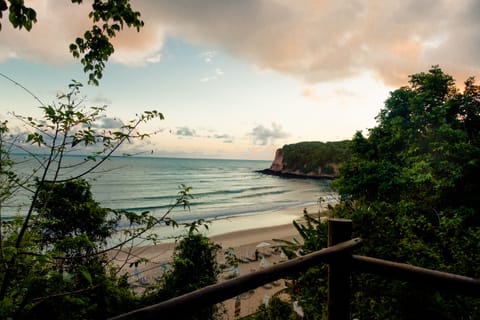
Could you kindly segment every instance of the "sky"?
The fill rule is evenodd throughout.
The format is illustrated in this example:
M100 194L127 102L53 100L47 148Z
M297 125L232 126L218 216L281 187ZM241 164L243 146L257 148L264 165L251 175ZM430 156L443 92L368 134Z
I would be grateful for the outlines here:
M104 126L134 118L136 113L153 109L163 113L166 120L149 123L143 128L145 132L158 132L147 141L124 147L164 157L228 158L272 160L276 149L288 144L304 141L336 141L352 138L356 131L365 132L376 125L375 118L392 90L408 84L408 75L424 71L437 64L456 79L459 86L470 76L478 76L480 69L480 1L470 0L350 0L342 1L306 0L131 0L132 7L141 12L145 25L140 32L125 29L114 40L115 52L108 62L99 87L89 86L79 61L71 57L67 46L91 26L88 18L89 4L75 5L69 1L47 0L24 1L36 10L38 21L30 32L12 28L4 16L0 33L0 73L12 78L30 91L45 104L54 103L57 93L66 91L72 78L85 84L82 90L87 106L107 106L108 118L104 119ZM39 102L21 88L0 76L0 119L11 119L11 113L40 117Z

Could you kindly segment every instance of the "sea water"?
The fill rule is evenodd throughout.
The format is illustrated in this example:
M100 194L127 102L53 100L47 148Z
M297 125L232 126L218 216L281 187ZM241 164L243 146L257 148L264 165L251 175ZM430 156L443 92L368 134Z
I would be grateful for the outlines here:
M335 195L332 191L328 180L294 179L261 174L255 171L270 167L271 161L202 159L142 157L113 157L84 177L90 182L94 198L103 207L139 212L148 211L157 217L162 217L178 198L181 184L191 187L190 193L193 197L189 202L189 208L178 207L170 213L170 217L180 223L201 219L210 220L227 219L233 217L257 216L296 207L300 213L303 207L315 204L321 199L328 201L335 201ZM2 213L3 218L16 214L22 215L28 205L28 196L23 195L23 208L18 208L18 204L22 203L22 196L14 203L10 202L10 210L5 206ZM62 178L81 172L81 168L68 166L84 158L77 156L65 157L63 166L67 167L63 172ZM14 160L23 163L24 174L31 172L30 168L35 162L25 156L17 156Z

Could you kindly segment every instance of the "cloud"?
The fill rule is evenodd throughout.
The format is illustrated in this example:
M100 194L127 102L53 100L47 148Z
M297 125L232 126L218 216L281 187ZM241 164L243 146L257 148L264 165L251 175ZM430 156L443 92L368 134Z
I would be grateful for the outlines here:
M138 4L147 21L162 21L172 33L191 42L220 47L237 57L251 62L261 68L269 69L292 75L311 83L316 83L347 78L368 70L388 84L404 84L407 76L434 64L438 64L447 69L455 68L464 77L480 70L480 61L476 58L480 45L479 19L480 11L476 1L431 0L421 1L412 0L398 1L355 0L349 1L305 0L292 1L284 0L245 0L241 1L207 0L171 0L148 1L144 0Z
M283 131L281 126L275 123L272 123L272 129L268 128L262 125L259 125L253 128L253 129L249 135L253 138L254 144L267 145L268 143L273 144L276 139L280 139L285 138L289 136L289 134Z
M96 120L92 125L93 128L101 128L108 129L119 128L125 124L120 120L121 119L107 117L103 117Z
M200 139L220 140L224 143L233 143L234 137L228 134L219 134L213 133L213 131L208 129L202 128L197 128L197 129L186 127L178 127L175 132L175 135L182 137L188 137ZM204 132L207 131L207 133Z
M9 59L23 59L36 62L44 62L56 65L63 64L74 61L68 49L70 44L78 37L91 28L91 22L87 16L91 8L90 1L81 5L52 0L36 0L29 3L37 12L37 22L30 31L14 29L5 17L2 20L2 29L0 33L0 63ZM115 50L111 60L118 63L131 66L143 66L149 63L155 63L160 61L165 38L165 26L154 23L147 23L140 33L127 28L117 34L117 37L112 40Z
M301 94L303 97L310 98L316 98L316 95L313 89L311 88L307 88L303 89L303 90Z
M114 41L115 53L112 60L118 63L139 66L160 61L166 37L177 37L193 44L218 48L238 58L249 62L261 69L273 70L296 77L310 83L318 83L349 78L367 70L390 86L404 84L408 75L425 69L436 63L461 80L480 71L480 61L478 57L480 46L480 5L478 1L428 0L387 0L383 1L371 0L332 1L320 0L206 0L202 1L194 0L138 0L131 5L141 12L145 25L140 33L130 30L120 33ZM52 0L38 0L31 2L38 14L38 22L31 32L13 30L4 20L0 44L0 62L12 58L46 62L55 64L71 60L67 45L91 26L87 16L90 6L86 4L78 5ZM212 62L215 52L206 52L201 57L206 62ZM204 79L210 81L210 75Z
M81 35L88 27L88 6L84 5L76 6L65 6L65 3L61 3L57 1L36 1L30 3L37 12L37 22L30 31L14 29L5 17L2 20L2 28L0 35L2 39L0 46L0 62L10 58L51 63L52 64L58 64L68 62L70 55L68 49L68 44L72 42L77 37ZM65 17L69 17L67 22Z
M227 134L215 134L213 137L213 138L218 139L230 139L231 137Z
M202 82L207 82L211 81L216 80L224 75L224 71L222 69L218 68L217 68L211 72L210 75L209 75L205 77L200 80Z
M175 133L178 136L192 137L196 136L196 133L195 129L190 128L186 127L178 127Z
M205 51L207 52L202 52L200 56L205 63L211 63L216 55L217 55L217 52L215 51Z
M234 137L227 134L217 134L213 135L213 137L214 139L223 140L223 143L229 143L227 144L233 143L234 139Z
M119 63L133 67L145 66L149 64L160 62L162 57L162 50L164 45L166 33L162 26L150 26L146 25L139 34L136 30L126 29L121 32L111 41L115 48L115 52L112 57L113 62Z
M94 104L106 106L106 105L110 105L112 104L112 100L109 98L102 95L96 95L98 96L94 97L92 101Z

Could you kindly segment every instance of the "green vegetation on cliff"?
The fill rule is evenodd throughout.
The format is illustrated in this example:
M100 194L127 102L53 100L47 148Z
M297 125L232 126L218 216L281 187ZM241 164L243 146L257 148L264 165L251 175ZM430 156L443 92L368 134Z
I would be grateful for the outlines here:
M343 141L333 142L320 142L316 141L312 142L302 142L283 146L283 160L284 170L291 171L298 171L306 174L312 172L320 173L319 168L321 173L331 175L336 173L336 167L343 162L348 159L349 155L348 146L350 142L348 139Z

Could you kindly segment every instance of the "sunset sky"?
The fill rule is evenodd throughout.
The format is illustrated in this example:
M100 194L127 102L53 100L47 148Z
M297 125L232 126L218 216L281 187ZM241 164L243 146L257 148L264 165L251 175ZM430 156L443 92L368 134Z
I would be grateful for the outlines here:
M333 141L351 138L355 132L375 126L375 118L391 90L407 84L408 75L423 71L436 64L456 78L459 85L469 76L478 76L480 68L480 1L414 0L396 1L250 0L131 0L132 6L141 12L145 25L141 32L123 31L115 40L115 53L108 63L99 87L86 86L87 78L79 61L72 58L67 46L88 28L89 3L78 6L64 0L24 1L37 11L38 22L30 32L13 30L4 15L0 37L0 72L24 85L45 103L52 103L59 91L65 90L71 79L83 82L87 105L107 105L109 117L126 121L142 110L156 109L165 115L165 121L151 123L146 129L160 131L146 144L133 146L138 150L153 150L156 156L253 159L272 159L276 148L286 144L304 141ZM9 110L26 115L39 116L38 102L19 87L0 77L0 119L10 119Z

